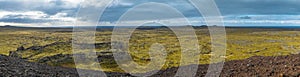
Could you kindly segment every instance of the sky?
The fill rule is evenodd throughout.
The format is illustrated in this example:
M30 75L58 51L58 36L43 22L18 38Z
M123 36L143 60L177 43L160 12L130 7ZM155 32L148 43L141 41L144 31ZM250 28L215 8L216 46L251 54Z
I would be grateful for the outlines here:
M216 3L224 20L225 26L300 26L300 5L297 3L300 3L300 0L215 0ZM6 25L25 26L45 27L64 26L73 26L75 22L86 22L83 20L77 20L77 14L81 6L79 5L85 0L0 0L0 26ZM130 9L140 4L151 2L156 2L166 4L176 9L180 12L190 21L192 25L201 25L205 24L202 16L192 4L186 0L114 0L105 10L99 21L98 21L100 26L113 26L117 22L120 17ZM154 9L149 7L149 8L136 9L137 15L144 12L149 13L159 13L167 10L158 8ZM173 17L166 17L163 19L159 19L159 20L180 22L179 20L183 18ZM96 3L90 2L96 7L103 7L101 3ZM158 14L162 17L168 15L168 13L164 13L162 14ZM140 20L131 20L130 22L137 22Z

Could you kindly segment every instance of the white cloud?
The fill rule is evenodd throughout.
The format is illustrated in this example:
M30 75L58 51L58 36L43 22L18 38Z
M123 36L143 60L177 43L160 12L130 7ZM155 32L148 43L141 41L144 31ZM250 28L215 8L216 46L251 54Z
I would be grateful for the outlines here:
M49 15L41 11L17 11L19 12L13 11L15 12L7 11L0 11L0 20L14 20L25 19L29 21L27 23L17 22L2 22L0 21L2 25L25 25L32 24L29 26L37 26L39 25L48 26L69 25L67 26L73 25L73 21L74 23L76 19L75 17L70 17L66 16L69 14L65 13L58 13L54 15ZM37 22L38 20L41 21L41 20L44 22Z
M34 26L31 24L19 23L14 23L4 22L0 22L0 26L8 25L21 26Z
M3 18L5 18L11 16L16 16L16 18L22 18L37 19L52 20L56 19L57 20L70 21L74 21L75 19L74 17L70 17L66 16L69 14L65 13L58 13L54 15L49 15L41 11L24 11L26 12L22 11L17 11L19 12L13 11L15 12L7 11L0 11L0 19Z
M83 7L108 7L123 6L130 6L134 5L134 2L130 1L132 2L129 2L125 0L86 0L81 4L84 4L80 6Z
M81 5L81 7L85 8L86 7L105 7L108 3L109 2L112 0L85 0Z
M14 11L15 12L7 11L0 11L0 18L5 18L11 16L17 16L17 18L24 18L39 19L44 18L48 16L48 15L40 11L29 11L25 12L19 11L18 12Z

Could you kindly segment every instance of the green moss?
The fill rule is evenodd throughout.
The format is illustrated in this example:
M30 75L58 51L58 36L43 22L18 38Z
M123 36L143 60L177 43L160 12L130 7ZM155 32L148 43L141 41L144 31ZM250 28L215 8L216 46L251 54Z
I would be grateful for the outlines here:
M298 41L300 38L299 36L300 32L298 31L286 31L258 29L227 29L227 53L225 57L226 61L235 60L239 60L248 58L254 56L275 56L295 54L299 53L300 45ZM149 53L149 49L152 44L158 43L164 46L167 54L160 54L167 56L163 69L180 66L181 54L181 47L178 40L176 36L173 32L168 29L159 29L155 30L136 30L133 34L130 40L129 48L129 52L135 62L141 65L147 65L151 61ZM42 30L5 30L0 32L0 53L3 54L8 55L10 51L15 51L17 47L23 46L26 48L33 46L44 46L56 42L69 42L72 38L72 33L58 32L54 32ZM29 60L35 62L42 58L52 56L59 54L73 54L72 49L72 44L71 43L67 44L61 44L47 47L42 50L37 51L31 50L27 50L20 53L24 59L29 57ZM209 33L207 29L197 29L196 32L197 35L201 53L199 56L201 57L198 64L209 64L212 53L211 49L211 45ZM99 63L91 63L91 65L95 65L100 64L104 71L123 72L114 61L114 59L105 59ZM111 35L111 31L96 32L96 43L110 42ZM48 62L48 64L56 66L72 67L72 68L76 67L74 64L73 60L67 60L60 63ZM96 48L96 52L106 52L110 50L110 46L104 46L102 47ZM87 69L100 70L99 68L85 67L89 65L78 65L79 68Z

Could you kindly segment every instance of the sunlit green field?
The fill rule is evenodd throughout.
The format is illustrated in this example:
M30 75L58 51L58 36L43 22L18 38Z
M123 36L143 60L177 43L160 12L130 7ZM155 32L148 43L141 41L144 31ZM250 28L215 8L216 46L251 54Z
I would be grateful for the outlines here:
M72 29L34 29L26 28L28 29L16 28L0 28L0 53L2 54L9 55L11 51L17 54L22 58L29 61L50 64L50 65L68 67L74 68L75 66L71 54L73 54L72 49ZM295 30L273 29L237 28L227 28L227 44L226 61L235 60L245 59L254 56L274 56L294 54L298 54L300 49L300 42L297 41L300 40L300 31ZM167 59L162 69L173 67L178 67L180 64L181 54L181 50L179 42L175 34L170 30L166 28L159 28L161 29L145 30L136 30L131 37L130 41L129 52L133 58L133 60L139 64L144 65L148 64L151 61L149 53L149 49L153 43L159 43L163 45L166 49L167 53ZM208 29L200 28L196 28L196 32L199 42L200 49L201 53L200 55L199 64L206 64L210 63L211 49L210 37ZM112 56L110 45L111 35L112 34L111 30L102 30L96 32L96 44L100 44L96 48L96 52L99 52L98 56ZM106 57L98 63L89 63L92 64L100 64L104 71L123 72L114 61L113 57ZM84 68L85 65L78 65L84 69L101 70L96 68ZM21 50L16 51L19 47Z

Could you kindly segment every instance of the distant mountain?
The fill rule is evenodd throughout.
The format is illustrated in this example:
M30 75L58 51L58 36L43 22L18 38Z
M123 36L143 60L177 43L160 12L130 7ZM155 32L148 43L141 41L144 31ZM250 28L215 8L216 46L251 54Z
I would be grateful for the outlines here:
M17 26L5 25L4 26L0 26L1 29L1 27L4 28L2 27L9 28L16 28Z

